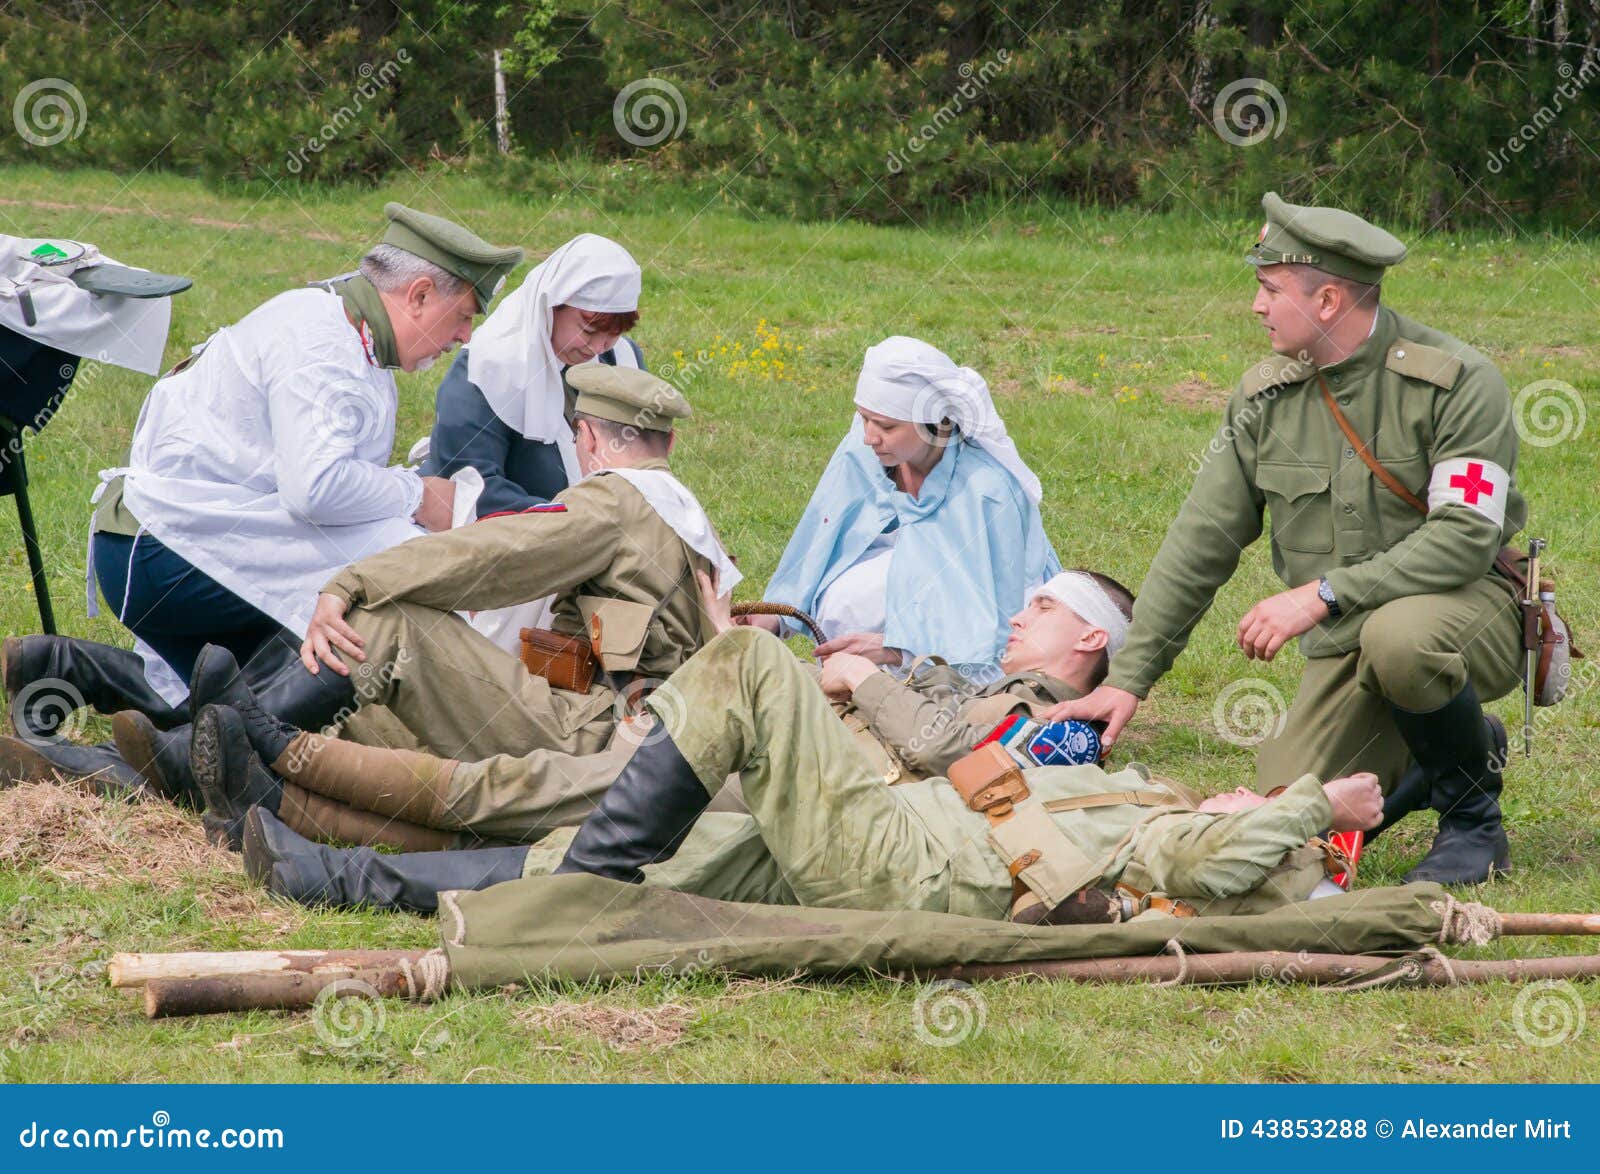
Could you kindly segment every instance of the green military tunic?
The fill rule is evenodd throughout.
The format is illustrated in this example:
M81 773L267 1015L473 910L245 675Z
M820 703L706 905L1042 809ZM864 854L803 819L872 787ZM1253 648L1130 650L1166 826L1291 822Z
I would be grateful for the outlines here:
M1512 481L1518 446L1506 385L1490 359L1461 341L1380 307L1371 337L1347 358L1320 371L1341 409L1377 460L1431 507L1425 517L1380 482L1341 433L1320 393L1315 367L1275 355L1248 369L1232 397L1190 492L1143 582L1126 645L1112 661L1107 684L1143 698L1181 653L1194 627L1270 515L1273 566L1287 587L1298 587L1325 575L1344 613L1305 633L1299 644L1308 661L1305 679L1281 731L1259 751L1258 786L1270 790L1306 770L1325 778L1371 769L1391 788L1409 759L1387 704L1423 713L1441 707L1471 679L1485 700L1507 693L1517 683L1520 658L1519 620L1512 587L1491 569L1496 552L1526 522L1526 504ZM1467 488L1453 501L1432 482L1437 467L1461 464ZM1467 503L1488 503L1496 493L1504 521Z
M1006 863L989 841L989 821L971 810L942 776L888 788L787 648L765 633L741 628L714 639L647 702L711 794L731 772L740 772L750 815L702 816L675 857L646 871L647 880L717 898L861 909L921 909L991 918L1007 917L1013 894ZM1187 899L1203 909L1241 911L1308 897L1324 870L1301 851L1332 819L1328 800L1316 779L1306 775L1275 801L1232 815L1200 815L1181 796L1136 767L1109 774L1096 766L1035 768L1024 773L1035 797L1047 802L1122 792L1128 801L1056 812L1048 816L1082 857L1094 863L1097 883L1107 886L1127 877L1144 889ZM524 872L534 875L554 869L571 837L563 833L530 850Z
M693 571L708 566L626 479L600 472L561 492L548 507L416 539L347 567L323 588L351 604L346 620L365 639L365 663L345 658L352 670L359 705L385 705L434 754L465 761L544 751L589 755L605 748L629 701L625 691L643 679L666 678L711 634ZM603 618L602 651L605 668L585 695L558 690L469 627L455 611L499 608L555 594L553 627L564 634L582 634L596 610ZM666 461L649 460L640 469L667 469Z

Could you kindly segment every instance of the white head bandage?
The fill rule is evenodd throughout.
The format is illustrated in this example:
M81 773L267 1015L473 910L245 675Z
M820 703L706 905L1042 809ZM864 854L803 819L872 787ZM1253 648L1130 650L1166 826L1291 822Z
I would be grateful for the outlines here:
M932 428L950 419L964 439L986 451L1014 477L1030 500L1037 504L1043 496L1039 480L1022 459L996 409L985 380L971 368L957 366L946 354L926 342L903 336L893 336L868 349L857 381L855 405L895 420L909 421Z
M1088 574L1076 571L1062 571L1039 587L1039 593L1047 594L1071 610L1087 623L1108 632L1107 650L1108 656L1113 656L1125 645L1130 622L1103 588Z

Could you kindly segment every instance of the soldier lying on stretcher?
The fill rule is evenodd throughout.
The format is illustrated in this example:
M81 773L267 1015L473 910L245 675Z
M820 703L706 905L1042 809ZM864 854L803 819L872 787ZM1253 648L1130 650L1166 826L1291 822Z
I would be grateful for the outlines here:
M1363 773L1324 784L1308 774L1268 801L1242 790L1207 801L1136 766L1111 774L1094 765L1022 768L995 746L953 763L948 774L889 787L785 645L758 630L736 629L721 633L646 701L653 720L594 813L580 828L554 834L536 846L381 856L368 849L336 850L304 841L261 806L248 811L244 836L247 869L275 891L303 901L431 910L441 890L477 888L526 875L582 871L635 882L646 880L718 898L871 909L919 909L1025 921L1108 921L1154 908L1180 912L1253 912L1314 895L1344 866L1316 839L1323 831L1373 827L1381 817L1382 797L1375 778ZM247 704L239 712L259 754L279 763L305 735L274 724ZM737 771L750 814L705 813L710 800Z

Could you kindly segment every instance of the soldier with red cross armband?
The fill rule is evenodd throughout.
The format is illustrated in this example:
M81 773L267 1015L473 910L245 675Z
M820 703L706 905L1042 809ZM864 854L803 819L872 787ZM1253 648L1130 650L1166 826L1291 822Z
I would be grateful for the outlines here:
M1367 770L1378 775L1385 791L1385 826L1411 811L1430 807L1439 813L1439 831L1428 854L1405 879L1476 884L1510 868L1499 802L1506 732L1481 706L1517 686L1522 651L1516 585L1496 565L1498 551L1526 523L1526 505L1514 482L1518 443L1507 386L1488 356L1453 337L1397 314L1379 301L1382 274L1407 254L1400 240L1347 211L1292 205L1270 192L1262 200L1268 218L1247 257L1259 282L1253 307L1274 352L1245 371L1142 587L1126 644L1112 660L1106 682L1086 697L1058 705L1047 717L1105 721L1110 743L1173 661L1270 516L1273 567L1289 589L1255 603L1237 622L1236 643L1246 659L1270 660L1295 636L1307 660L1300 688L1281 726L1258 750L1257 789L1268 793L1307 772L1329 779Z

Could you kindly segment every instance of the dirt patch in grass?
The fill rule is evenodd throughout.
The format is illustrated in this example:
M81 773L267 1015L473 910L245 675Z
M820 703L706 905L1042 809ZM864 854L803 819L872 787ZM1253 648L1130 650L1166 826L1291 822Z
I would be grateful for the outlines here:
M1161 392L1162 399L1168 403L1187 408L1216 408L1226 404L1230 394L1229 390L1197 379L1186 379L1168 388Z
M546 1030L572 1030L595 1036L614 1051L658 1051L679 1044L697 1015L696 1009L686 1003L670 1002L648 1009L623 1008L596 1002L561 1001L518 1011L515 1017L519 1023L532 1028Z

